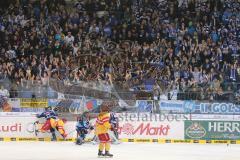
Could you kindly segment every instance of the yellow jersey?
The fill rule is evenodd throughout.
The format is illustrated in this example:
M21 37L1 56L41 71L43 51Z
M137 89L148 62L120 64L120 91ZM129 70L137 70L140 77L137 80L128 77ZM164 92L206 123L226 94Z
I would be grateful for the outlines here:
M107 131L111 128L111 124L109 123L110 117L110 113L104 112L100 113L99 114L96 121L95 132L96 135L107 133L109 132Z

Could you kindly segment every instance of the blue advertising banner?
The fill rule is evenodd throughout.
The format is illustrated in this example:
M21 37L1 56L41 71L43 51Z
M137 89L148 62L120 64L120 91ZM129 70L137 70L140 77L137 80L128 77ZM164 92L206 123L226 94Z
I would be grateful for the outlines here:
M195 105L194 101L184 101L172 100L170 101L164 100L157 102L159 103L160 111L165 111L175 113L188 113L192 112L192 109L193 111Z
M198 113L215 114L240 114L240 105L238 105L231 103L196 103L193 108L193 113Z
M240 114L240 105L238 105L231 103L219 103L215 102L209 103L211 102L190 101L169 101L165 100L163 101L159 101L158 104L159 102L160 111L166 111L174 113L184 113L203 114Z
M136 106L138 110L138 112L152 112L153 110L153 101L151 100L137 100L136 102Z
M15 110L15 112L39 112L37 113L41 112L44 112L44 108L20 108L20 110L19 111Z

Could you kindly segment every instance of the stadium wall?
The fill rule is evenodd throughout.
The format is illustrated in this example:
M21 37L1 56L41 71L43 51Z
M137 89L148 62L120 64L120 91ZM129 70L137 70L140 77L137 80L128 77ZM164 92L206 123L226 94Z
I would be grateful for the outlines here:
M122 113L117 115L120 119L119 130L119 134L121 141L126 142L143 142L166 143L223 143L240 144L240 121L234 120L229 120L230 118L226 118L226 116L222 116L215 117L215 115L208 115L211 119L207 119L201 115L195 115L193 119L192 115L188 117L184 115L180 117L177 115L179 119L169 119L165 118L161 119L160 115L154 117L150 113L138 114L137 113L131 114ZM34 130L34 123L38 120L35 115L35 113L7 112L0 112L0 141L50 141L50 133L41 133L36 136ZM65 141L75 141L76 135L75 128L76 122L72 121L68 121L66 124L66 130L69 135ZM94 137L94 131L89 134L87 138L90 139ZM63 140L58 134L58 140L63 142ZM39 125L43 124L44 120L40 120ZM94 123L94 118L90 123Z

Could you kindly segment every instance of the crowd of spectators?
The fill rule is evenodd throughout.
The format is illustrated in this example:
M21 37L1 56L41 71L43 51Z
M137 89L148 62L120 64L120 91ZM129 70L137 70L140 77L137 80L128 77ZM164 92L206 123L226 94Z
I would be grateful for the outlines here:
M50 78L70 84L93 81L100 81L111 85L118 84L123 87L135 91L142 90L153 93L153 97L157 99L165 94L171 100L176 94L176 99L223 100L234 100L240 92L240 6L239 0L133 0L80 0L73 3L67 3L63 0L15 0L6 8L1 8L0 25L0 77L2 81L9 80L13 85L9 87L14 91L26 81L33 81L46 86Z

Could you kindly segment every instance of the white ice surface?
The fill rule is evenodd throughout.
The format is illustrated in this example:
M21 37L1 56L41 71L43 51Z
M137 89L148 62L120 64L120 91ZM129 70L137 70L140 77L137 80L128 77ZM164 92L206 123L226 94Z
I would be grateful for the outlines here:
M111 151L114 155L113 160L240 160L240 145L231 145L227 146L226 144L163 144L141 143L123 143L119 145L112 145ZM97 158L98 145L86 144L78 146L71 142L0 142L0 160L87 160L106 159L104 158Z

